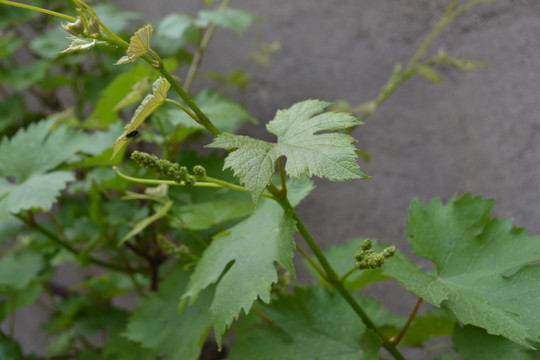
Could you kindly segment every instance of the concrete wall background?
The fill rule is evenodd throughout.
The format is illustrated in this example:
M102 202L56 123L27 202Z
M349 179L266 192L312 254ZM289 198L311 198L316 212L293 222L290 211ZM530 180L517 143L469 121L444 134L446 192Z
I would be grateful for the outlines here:
M445 202L452 194L470 191L475 195L497 198L495 213L498 217L513 217L517 226L528 228L532 235L540 232L540 2L533 0L507 0L477 6L469 10L446 29L427 52L433 56L440 45L452 56L488 61L490 67L466 73L450 68L439 68L445 83L434 84L420 78L409 80L361 127L354 131L358 147L371 153L372 161L367 164L360 160L361 169L374 178L338 184L323 180L317 181L317 190L299 206L299 213L323 248L359 236L367 236L387 241L410 253L403 231L409 203L416 197L423 201L440 196ZM268 67L252 66L252 80L249 90L231 94L246 106L262 125L273 118L276 110L308 98L317 98L330 101L344 99L356 104L373 99L389 77L395 62L406 63L442 15L450 0L364 0L233 0L231 6L255 13L264 20L261 41L281 40L282 46ZM222 30L217 33L204 59L201 72L210 70L233 71L247 52L252 30L239 39L231 32ZM142 12L149 19L163 16L173 11L195 13L201 4L200 0L175 1L171 0L137 1L121 0L114 2L123 8ZM415 297L393 286L381 283L369 291L400 314L408 314L416 301ZM243 129L244 134L271 140L262 126ZM424 352L410 351L409 356L416 359L426 358Z

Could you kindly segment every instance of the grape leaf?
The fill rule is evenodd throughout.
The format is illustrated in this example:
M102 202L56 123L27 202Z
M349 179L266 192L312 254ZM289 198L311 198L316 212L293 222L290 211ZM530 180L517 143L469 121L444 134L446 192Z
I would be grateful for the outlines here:
M307 289L296 288L294 295L284 295L270 305L262 308L261 312L271 321L273 326L262 326L237 338L231 350L228 360L250 359L267 360L282 359L309 360L313 359L326 360L367 360L378 359L381 345L380 339L365 327L350 307L336 291L322 287L312 287Z
M118 33L126 28L130 20L140 18L140 14L123 9L119 9L119 8L110 4L96 4L92 6L94 10L101 22L106 25L109 30L114 33Z
M144 64L136 64L128 71L117 76L107 87L101 94L101 98L97 104L95 109L89 118L89 123L92 125L107 125L115 122L118 117L118 112L115 107L132 89L135 84L142 79L149 76L151 72L150 68Z
M153 93L146 96L136 110L130 122L125 126L123 134L119 136L114 145L112 157L113 159L118 152L129 139L128 134L136 131L143 121L165 102L168 90L170 86L169 82L164 78L160 77L153 83L152 88Z
M2 83L12 85L17 90L23 90L31 86L44 80L47 76L47 74L51 65L50 61L44 60L37 60L28 66L12 66L8 68L7 67L0 72Z
M255 17L251 14L237 9L226 9L224 10L204 10L200 11L196 20L196 25L200 27L205 27L209 24L212 24L229 29L235 32L239 37L242 33L251 23Z
M242 125L247 122L256 123L255 119L247 112L247 110L238 103L224 97L215 92L203 91L193 98L194 102L197 103L203 113L207 115L217 127L223 131L233 133ZM196 122L183 111L177 108L174 108L168 111L172 125L180 125L191 128L204 129L204 127Z
M438 198L425 206L415 200L411 206L407 224L409 241L416 254L432 261L436 267L435 271L424 273L418 267L398 253L384 265L384 273L395 278L408 289L436 306L444 302L461 322L485 328L490 334L504 336L515 342L530 347L529 340L537 341L540 334L540 316L537 299L540 295L540 290L531 286L540 276L540 264L532 264L540 259L540 236L529 237L524 229L513 228L511 220L489 219L494 202L465 194L458 199L452 198L445 207Z
M44 266L44 262L41 255L31 252L26 251L17 255L13 254L3 257L0 261L0 288L8 287L8 288L21 290L26 288L30 283L38 274Z
M49 209L67 182L74 180L73 174L65 171L48 172L63 163L75 160L74 155L78 152L96 153L104 150L107 145L94 140L101 138L101 133L97 132L91 135L80 132L63 125L59 126L53 130L55 119L51 118L31 125L26 129L21 129L9 140L6 136L0 143L0 219L5 219L9 213L16 213L24 209L38 208Z
M279 110L274 119L267 124L267 130L278 137L278 143L272 143L243 136L226 133L221 134L207 147L231 150L236 149L228 155L225 161L225 168L231 168L239 179L251 193L255 203L264 189L270 182L270 178L274 172L276 160L281 156L286 156L287 160L285 169L289 176L294 178L304 173L309 176L314 175L332 180L345 180L367 178L360 170L356 161L357 155L354 147L351 143L355 141L350 135L339 133L327 133L316 135L317 132L341 130L361 124L353 117L344 113L323 112L331 103L316 100L307 100L296 104L286 110Z
M220 343L222 334L243 309L247 313L250 309L254 301L258 298L265 302L270 302L271 284L277 282L278 278L274 264L278 263L294 275L294 267L292 263L293 250L295 246L293 236L296 231L294 222L290 214L284 212L276 202L269 200L264 200L250 217L231 228L225 233L218 235L211 243L205 251L190 280L184 298L190 297L195 298L201 290L219 281L210 309L214 325L216 340ZM306 189L312 189L312 184L308 181L302 180L291 183L288 190L293 203L297 204L307 193ZM221 275L227 269L226 274Z
M134 61L147 53L151 50L151 38L153 30L153 26L149 23L138 29L135 33L131 38L127 51L125 52L128 54L117 61L116 65L129 63Z
M59 56L61 51L65 49L69 45L69 41L66 37L66 32L60 27L56 27L52 29L45 32L41 35L34 39L30 43L30 47L35 53L44 58L50 60L55 59Z
M14 94L4 98L4 99L0 101L0 114L2 114L2 120L0 123L0 135L4 131L10 127L14 125L23 118L25 112L25 108L24 99L22 95L18 94Z
M97 358L103 360L152 360L157 359L153 351L141 348L139 344L129 340L119 334L115 334L111 336L109 341L103 349L103 356Z
M212 296L213 289L208 289L201 293L196 302L189 306L185 305L180 314L178 314L178 300L183 293L190 274L179 267L175 271L168 275L160 285L159 292L150 294L147 299L141 299L141 307L135 310L129 321L124 335L130 340L141 343L143 347L150 349L159 354L164 355L169 360L194 360L198 359L201 347L210 329L211 319L208 310Z
M464 327L456 326L453 338L454 346L455 350L467 360L484 360L501 359L524 360L533 360L537 358L525 347L508 340L503 337L490 335L485 332L485 330L472 326L466 326Z
M183 205L179 205L176 207L175 217L177 215L183 227L186 227L193 230L200 230L209 228L220 224L226 221L250 215L253 211L253 206L250 202L232 201L214 201L212 202L207 202Z
M161 22L157 29L157 34L161 36L176 40L180 40L186 31L188 29L192 26L194 21L193 17L188 15L184 14L173 13L166 16Z

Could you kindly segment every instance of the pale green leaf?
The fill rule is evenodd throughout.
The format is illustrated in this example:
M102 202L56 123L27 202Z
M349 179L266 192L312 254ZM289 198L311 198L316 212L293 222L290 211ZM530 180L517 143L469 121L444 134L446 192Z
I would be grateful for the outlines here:
M26 251L19 254L11 254L0 259L0 288L8 288L21 290L26 288L30 283L38 274L44 266L44 262L41 255L33 252Z
M150 90L147 78L143 78L133 85L132 89L133 90L126 95L114 106L113 110L118 111L123 108L134 103L141 101L143 95L148 93Z
M120 245L126 241L130 238L138 234L150 225L156 221L166 216L171 208L173 201L168 201L158 210L152 215L144 218L136 222L132 229L121 239L119 243Z
M45 174L37 174L21 182L14 184L0 178L0 221L6 219L10 213L16 214L23 210L37 209L46 211L50 210L57 197L59 197L61 192L65 187L67 182L75 180L72 173L64 171L56 171Z
M205 27L209 24L212 24L229 29L235 32L239 37L245 29L250 26L255 17L251 14L247 12L235 9L229 9L231 8L223 10L202 10L200 11L196 20L196 24L200 27Z
M232 133L238 130L240 126L248 122L253 123L257 123L242 105L236 102L226 98L220 95L216 92L203 91L193 98L194 101L205 114L211 119L215 126L223 131ZM183 111L177 108L168 110L170 120L173 125L181 125L189 128L204 129L204 127L196 122Z
M95 108L93 113L89 117L88 122L92 125L106 126L117 121L118 119L118 111L115 107L132 89L137 82L147 77L151 74L151 69L145 64L136 64L128 71L119 75L101 92L101 97Z
M29 46L35 53L44 58L49 60L54 59L60 56L60 52L65 49L69 46L69 41L66 37L66 32L59 26L40 34L41 35L31 41Z
M255 359L260 360L290 359L301 360L369 360L378 359L381 345L380 338L367 329L350 307L336 291L322 287L313 287L308 289L296 288L294 295L284 295L270 305L263 307L260 311L272 322L272 326L261 326L250 332L246 332L236 339L228 359L233 360Z
M92 7L103 24L106 25L109 30L114 33L118 33L124 30L128 25L130 20L136 19L140 18L140 14L136 12L128 11L125 9L121 9L113 5L109 4L94 4Z
M169 360L197 360L203 343L211 327L211 318L208 310L212 297L213 289L208 289L201 293L194 304L184 306L180 314L178 310L178 302L185 290L190 274L178 267L174 272L170 273L160 285L158 293L152 293L145 299L141 299L141 307L135 310L129 321L127 328L124 334L130 340L141 343L143 347L153 350L155 354L163 355Z
M151 38L153 30L152 24L148 23L136 31L134 35L131 37L130 42L128 48L126 52L127 55L121 58L115 65L123 64L135 61L135 60L149 52L151 49Z
M296 104L286 110L279 110L274 119L267 124L267 130L278 137L277 143L272 143L247 137L225 133L218 136L208 147L235 150L228 155L225 161L225 168L231 168L239 179L251 193L254 201L258 200L260 194L269 183L275 168L275 162L281 155L287 158L285 169L289 176L294 178L302 174L324 177L333 181L367 178L360 170L356 161L357 155L354 147L351 143L356 140L349 135L335 132L361 124L358 120L350 115L343 113L323 112L331 103L314 100L308 100ZM322 134L315 134L319 132L326 132Z
M177 40L181 39L185 32L193 25L194 21L193 17L185 14L172 13L166 16L161 22L156 31L157 35L158 35L172 39Z
M74 155L79 152L94 154L103 151L108 145L99 142L102 132L97 132L91 135L61 125L53 129L56 120L52 118L29 126L25 129L19 130L11 139L5 138L0 143L0 218L5 219L9 213L16 213L24 209L50 209L56 198L65 186L66 182L74 180L74 176L69 172L63 171L49 172L63 163L74 161L78 159Z
M164 78L160 77L152 84L152 94L147 95L136 110L130 122L125 126L123 134L119 136L114 145L112 159L129 139L127 135L137 130L137 129L143 122L150 115L165 102L168 90L170 86L169 82Z
M64 49L66 50L61 51L61 53L67 53L82 50L87 50L93 48L94 46L101 45L108 45L108 43L107 42L89 38L72 37L68 38L72 41L68 48Z
M285 213L276 202L264 199L250 217L231 228L227 232L217 236L206 249L191 278L184 297L196 298L200 291L219 280L210 309L214 323L215 335L219 343L224 332L243 310L247 313L257 298L265 302L270 302L271 284L277 282L278 278L275 267L275 263L279 264L291 273L295 273L292 258L295 245L293 237L296 229L293 219L289 213ZM297 204L306 194L306 188L312 189L312 183L303 181L296 184L289 184L289 191ZM228 268L227 273L221 275Z
M466 360L488 360L501 359L524 360L532 360L537 359L530 350L523 346L502 337L490 335L484 330L480 328L468 325L463 327L456 326L455 333L453 337L454 347L457 352Z
M417 255L431 260L435 264L436 270L426 273L399 254L389 259L383 268L385 273L395 278L408 289L438 307L443 301L461 322L485 328L490 334L503 336L522 345L531 346L529 341L537 341L540 335L540 314L537 310L540 289L531 286L540 276L540 265L534 263L540 261L540 236L529 237L524 229L512 228L512 220L499 220L489 217L495 202L466 194L458 199L452 198L444 207L438 198L425 206L414 200L409 213L410 219L407 223L408 235L411 245Z
M223 223L224 222L249 215L253 212L253 204L249 202L229 201L212 201L214 202L209 202L181 205L176 206L175 216L178 216L182 226L193 230L200 230L209 228Z

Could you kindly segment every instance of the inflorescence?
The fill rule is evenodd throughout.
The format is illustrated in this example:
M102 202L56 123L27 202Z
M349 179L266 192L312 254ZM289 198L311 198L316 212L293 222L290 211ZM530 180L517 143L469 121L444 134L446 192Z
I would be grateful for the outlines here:
M142 167L158 172L169 178L173 179L175 182L187 185L192 185L196 182L196 178L206 176L206 170L200 165L196 165L193 169L194 175L189 174L187 167L179 165L178 163L174 163L164 159L161 159L154 155L138 151L134 151L131 155L131 159L138 163Z
M386 259L391 257L395 254L396 250L395 246L391 246L386 248L380 253L375 252L372 248L372 241L369 239L367 239L362 242L360 249L357 250L355 254L355 260L356 258L355 266L359 269L376 269L381 267L384 263Z

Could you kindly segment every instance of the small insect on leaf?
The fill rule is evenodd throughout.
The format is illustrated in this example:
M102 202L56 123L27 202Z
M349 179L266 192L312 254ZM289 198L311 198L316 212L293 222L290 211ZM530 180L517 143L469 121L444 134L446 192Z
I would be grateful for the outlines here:
M140 134L138 130L135 130L131 132L126 135L126 138L137 138L141 135Z

